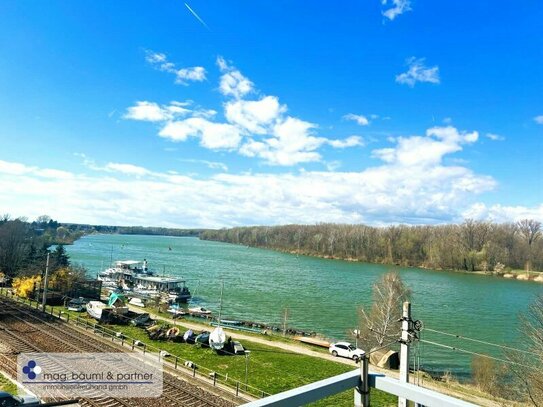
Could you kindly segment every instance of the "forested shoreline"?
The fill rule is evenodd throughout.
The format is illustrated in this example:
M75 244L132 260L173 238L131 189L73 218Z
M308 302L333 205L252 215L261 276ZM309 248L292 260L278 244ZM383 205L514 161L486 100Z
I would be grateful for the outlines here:
M543 271L543 241L541 237L541 222L526 219L515 223L499 224L468 219L461 224L426 226L397 225L385 227L375 227L363 225L331 224L237 227L218 230L205 230L199 237L203 239L277 250L291 253L337 259L447 270L459 270L503 273L509 269L523 269L535 271Z

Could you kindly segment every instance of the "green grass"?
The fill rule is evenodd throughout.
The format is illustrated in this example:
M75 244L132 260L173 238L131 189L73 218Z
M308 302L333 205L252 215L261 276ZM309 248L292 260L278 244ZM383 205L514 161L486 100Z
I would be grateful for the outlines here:
M17 387L16 385L1 374L0 375L0 391L8 392L9 393L13 394L17 394Z
M254 342L244 341L243 345L251 351L248 363L249 369L249 384L268 393L273 394L352 370L352 368L346 365L313 357L290 352ZM244 383L245 373L245 356L220 356L210 349L199 347L195 345L150 340L145 332L140 328L124 326L110 326L113 330L121 332L128 336L167 351L173 355L186 359L224 375L228 374L228 379ZM353 392L352 390L315 403L319 406L351 406L353 402ZM397 402L395 397L379 391L372 391L372 403L377 406L384 406L391 405Z
M352 367L339 363L283 350L271 346L249 341L241 341L245 348L251 351L248 362L248 384L267 393L273 394L297 387L352 370ZM231 384L236 382L245 383L245 372L246 360L244 355L230 356L221 356L210 349L184 343L174 343L149 339L144 329L123 325L108 325L104 327L116 332L121 332L127 337L141 341L149 346L156 347L184 360L189 360L201 367L200 373L209 369L220 374L224 378L227 374L228 380ZM353 389L322 400L312 405L319 407L328 406L353 406ZM373 406L389 406L397 404L397 397L372 389L371 396ZM87 317L85 313L70 312L61 307L55 307L53 314L57 315L60 310L70 315L71 320L78 316L93 324L94 320ZM299 342L275 336L270 340L295 343ZM261 339L266 336L254 334ZM169 315L161 313L163 317ZM211 325L208 330L212 330Z

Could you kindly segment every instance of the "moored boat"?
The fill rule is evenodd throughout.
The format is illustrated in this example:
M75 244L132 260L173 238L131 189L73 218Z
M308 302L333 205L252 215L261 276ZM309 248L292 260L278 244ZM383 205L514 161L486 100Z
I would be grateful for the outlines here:
M211 315L211 311L203 307L194 307L188 309L189 313L193 315L201 315L199 316Z

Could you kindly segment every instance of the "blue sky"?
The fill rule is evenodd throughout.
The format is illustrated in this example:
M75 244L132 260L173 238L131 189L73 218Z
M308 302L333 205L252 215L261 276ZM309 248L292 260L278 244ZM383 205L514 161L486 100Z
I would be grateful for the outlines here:
M543 220L542 150L543 124L543 36L540 29L543 9L536 1L512 2L481 1L369 0L336 4L332 2L132 1L128 2L62 1L38 2L21 0L1 2L0 49L4 57L0 61L0 213L33 218L44 213L66 222L199 227L215 227L254 224L311 223L324 221L374 224L405 223L415 224L457 222L466 217L507 221L528 217Z

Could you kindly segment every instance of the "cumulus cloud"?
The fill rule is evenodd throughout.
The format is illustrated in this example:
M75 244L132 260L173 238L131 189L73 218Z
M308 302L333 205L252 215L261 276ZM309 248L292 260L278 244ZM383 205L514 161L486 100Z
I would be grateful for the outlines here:
M538 124L543 124L543 115L539 115L535 117L534 116L534 121Z
M429 67L425 66L425 58L418 58L412 57L405 60L408 67L407 72L400 74L396 76L396 82L407 85L413 88L417 82L424 82L438 84L440 83L439 70L438 66Z
M406 12L411 11L411 4L410 0L382 0L382 5L389 8L382 11L383 16L387 18L392 21L398 16Z
M367 117L363 115L359 115L351 113L348 114L343 116L344 119L347 120L355 121L358 125L362 126L366 126L370 124L370 123Z
M247 99L248 95L255 92L254 84L229 62L219 56L216 62L221 74L219 89L228 100L223 104L225 122L210 121L217 111L198 108L189 110L190 102L172 102L165 106L154 102L140 101L134 106L129 107L123 117L127 119L162 123L159 136L177 142L183 142L192 137L198 138L202 147L214 150L225 150L236 151L243 156L259 158L269 165L291 166L302 163L321 161L323 156L316 150L326 144L334 148L346 148L364 145L360 136L351 136L344 139L331 139L315 136L317 125L287 114L288 109L286 105L280 103L277 96L268 95L260 96L254 99ZM148 52L146 57L148 62L163 70L173 70L165 54ZM365 117L358 115L347 115L349 119L355 120L360 124L364 124Z
M279 119L280 115L287 110L286 106L280 104L277 97L273 96L267 96L255 101L238 100L232 101L225 104L225 117L231 123L235 124L253 134L266 134L268 131L267 127Z
M386 162L400 166L417 166L424 167L434 165L441 162L444 156L462 150L462 145L474 143L478 138L478 132L462 132L451 126L445 127L434 127L427 130L425 136L398 137L396 141L397 143L395 147L378 149L373 151L374 156Z
M168 122L159 132L160 136L177 142L186 140L190 137L199 137L201 146L211 149L232 149L237 148L241 140L241 136L238 128L229 124L223 123L215 123L199 117L192 117L184 120Z
M170 73L175 75L175 84L188 85L189 82L200 82L206 80L206 70L200 66L181 68L177 68L176 65L168 60L166 54L147 50L145 60L156 69L162 71Z

